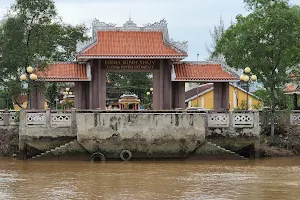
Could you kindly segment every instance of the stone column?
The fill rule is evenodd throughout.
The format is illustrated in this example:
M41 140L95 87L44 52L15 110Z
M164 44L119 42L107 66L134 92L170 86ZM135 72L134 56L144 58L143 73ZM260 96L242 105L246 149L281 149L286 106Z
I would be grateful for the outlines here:
M298 110L299 109L298 104L298 96L295 92L293 95L293 110Z
M180 108L185 109L185 82L184 82L174 81L176 82L172 82L172 105L173 103L172 107L173 109Z
M158 110L161 109L160 104L160 93L161 95L160 89L161 91L160 84L160 71L159 69L155 69L154 71L153 69L153 99L152 97L153 104L153 108L154 110Z
M214 83L214 110L228 110L229 108L229 83L224 82L222 83Z
M171 74L171 70L172 66L171 65L171 61L169 60L161 60L165 62L163 62L163 82L163 109L166 110L170 110L172 106L171 105L172 97L171 99L172 91L172 85Z
M38 110L44 110L45 108L44 103L45 105L45 90L44 83L40 82L34 82L32 86L32 90L30 94L30 98L27 103L32 105L28 105L28 108Z
M83 97L82 92L82 82L75 82L75 108L78 109L82 109L81 101Z
M19 127L19 159L22 160L26 160L27 158L27 145L23 138L24 134L26 137L26 112L25 110L21 110L20 112Z
M220 110L222 107L222 83L214 83L214 110Z
M90 93L91 103L91 109L95 109L99 108L99 71L98 60L94 60L92 61L91 62L91 76L92 74L91 81L91 85L90 83L91 89Z
M99 59L99 66L98 64L99 69L98 73L99 79L98 78L99 92L98 90L99 94L99 107L97 107L101 109L104 110L106 109L106 76L107 72L106 70L102 70L101 67L101 63Z
M229 83L227 82L223 82L222 85L222 109L229 110Z
M89 95L89 82L75 82L75 107L78 109L88 109Z

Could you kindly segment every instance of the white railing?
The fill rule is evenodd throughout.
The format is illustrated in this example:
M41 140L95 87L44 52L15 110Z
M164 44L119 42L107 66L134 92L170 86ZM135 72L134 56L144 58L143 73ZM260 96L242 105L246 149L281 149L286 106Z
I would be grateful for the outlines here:
M0 111L0 126L3 126L4 124L4 111Z
M292 111L291 115L290 116L290 121L291 125L300 125L300 111Z
M72 123L71 118L71 113L51 113L51 126L60 126L58 127L65 126L71 126Z
M73 111L52 111L49 109L45 110L47 111L29 111L31 110L26 111L26 116L25 114L26 120L26 126L42 126L61 127L70 127L72 124L72 120L75 120L75 110ZM72 113L74 113L73 116L72 118Z
M46 113L26 113L26 124L27 126L42 125L46 125Z
M230 119L229 113L208 113L207 116L208 122L207 120L208 124L208 127L213 128L227 128L229 127Z
M252 112L248 112L244 113L235 112L233 113L232 114L232 121L233 127L239 128L252 127L254 126L254 114Z
M0 110L0 126L8 126L13 125L11 126L18 125L19 123L19 115L18 117L19 112L15 111L5 110Z

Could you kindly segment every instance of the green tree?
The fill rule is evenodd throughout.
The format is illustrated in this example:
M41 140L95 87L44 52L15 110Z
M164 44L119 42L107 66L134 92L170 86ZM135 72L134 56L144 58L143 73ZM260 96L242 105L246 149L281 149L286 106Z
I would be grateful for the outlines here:
M46 94L46 98L49 102L49 108L54 109L55 109L56 105L56 100L58 97L58 90L57 83L51 83L47 85Z
M124 72L122 73L108 73L107 77L109 81L107 88L107 97L110 99L117 99L123 94L136 94L140 99L143 103L149 104L149 98L146 94L152 86L152 80L151 73L139 72Z
M0 81L5 88L10 84L16 83L20 85L19 78L20 74L24 73L29 65L37 67L41 70L50 62L57 61L64 61L74 57L76 49L76 42L86 40L86 29L84 25L73 26L64 24L60 19L55 8L54 0L41 0L37 1L27 0L16 0L12 7L9 10L0 29ZM14 87L15 89L21 89L21 87ZM13 93L21 93L20 90Z
M228 64L235 67L242 68L250 66L254 73L263 84L266 90L266 94L269 101L272 113L271 122L271 136L274 136L274 114L276 108L281 102L284 84L289 80L288 72L300 63L300 10L299 6L290 6L286 0L244 0L250 12L247 16L238 15L236 18L237 22L229 27L218 42L216 50L224 55Z
M209 30L209 31L212 41L210 45L205 44L207 45L206 46L207 51L209 54L208 60L212 60L220 56L216 51L216 47L217 45L219 40L221 39L222 35L225 31L224 21L223 20L221 16L220 20L220 24L218 26L214 26L213 30Z

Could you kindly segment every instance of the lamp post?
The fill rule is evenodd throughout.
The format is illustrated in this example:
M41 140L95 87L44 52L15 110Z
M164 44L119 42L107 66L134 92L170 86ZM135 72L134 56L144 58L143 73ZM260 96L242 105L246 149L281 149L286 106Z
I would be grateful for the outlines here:
M28 84L28 91L27 96L28 100L27 105L28 103L27 108L31 109L32 105L31 106L30 90L30 84L32 80L33 82L37 80L38 78L36 74L34 74L34 69L30 66L26 68L26 74L22 74L20 77L21 82L22 81L26 81L29 75Z
M247 96L246 99L247 97L246 102L247 110L249 109L248 105L248 101L249 85L250 81L253 82L257 81L257 76L252 73L251 74L251 69L248 67L246 67L243 72L244 74L243 73L240 77L240 81L244 82L245 83L246 83Z
M150 101L151 100L150 108L152 109L152 98L153 92L153 88L150 88L148 92L145 94L149 97L151 97Z

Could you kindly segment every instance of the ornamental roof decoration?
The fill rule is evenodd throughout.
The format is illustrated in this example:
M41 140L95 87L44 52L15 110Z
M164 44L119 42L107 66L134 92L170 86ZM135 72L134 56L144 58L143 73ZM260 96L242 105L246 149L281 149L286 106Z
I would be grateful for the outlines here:
M82 54L83 53L88 49L93 46L98 42L98 32L106 32L104 31L116 32L161 32L163 36L163 41L165 44L179 53L186 55L187 55L188 47L187 41L179 42L169 38L168 30L167 26L167 22L164 18L158 22L145 24L141 27L138 27L129 17L129 20L125 23L124 23L122 27L116 27L116 24L112 23L109 23L101 22L97 19L94 20L92 24L92 37L90 40L83 42L79 42L76 49L78 54Z

